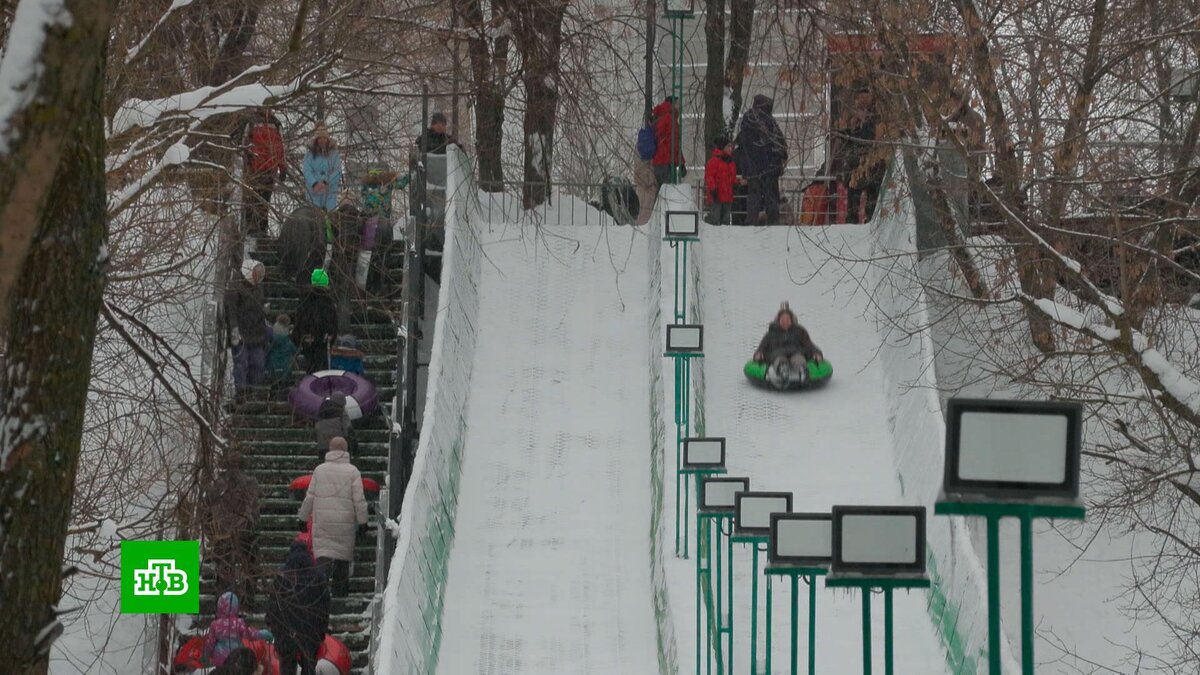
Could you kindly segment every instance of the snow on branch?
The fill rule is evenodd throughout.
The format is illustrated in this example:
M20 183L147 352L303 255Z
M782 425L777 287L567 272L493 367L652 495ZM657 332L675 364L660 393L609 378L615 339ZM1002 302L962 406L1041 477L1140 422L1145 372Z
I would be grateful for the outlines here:
M1158 350L1150 346L1149 340L1139 331L1132 329L1131 356L1136 358L1141 368L1153 374L1165 393L1190 412L1193 416L1200 417L1200 383L1181 372ZM1121 339L1121 332L1116 328L1090 321L1081 312L1049 299L1031 297L1022 293L1022 299L1056 322L1070 327L1080 332L1089 334L1104 343L1116 346Z
M130 49L125 58L125 64L129 64L136 59L148 41L173 13L179 10L190 6L194 0L174 0L171 5L151 28L135 46Z
M34 100L43 70L41 60L47 32L56 26L68 27L73 19L64 6L63 0L21 0L15 12L0 66L0 154L7 154L13 135L12 120Z
M179 141L169 147L158 162L142 176L110 195L108 201L108 212L110 216L121 210L130 203L133 199L158 178L161 173L168 168L186 163L190 159L191 149L183 141Z

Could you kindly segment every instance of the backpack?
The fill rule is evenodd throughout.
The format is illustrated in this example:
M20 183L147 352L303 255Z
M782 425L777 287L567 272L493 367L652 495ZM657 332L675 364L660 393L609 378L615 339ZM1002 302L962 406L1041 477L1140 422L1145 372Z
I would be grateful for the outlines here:
M637 148L639 156L643 160L652 160L656 153L657 149L657 138L652 127L647 126L639 130L637 140Z
M279 169L282 165L281 158L284 145L279 129L272 124L263 122L257 124L250 129L249 139L250 169L256 172L267 172Z

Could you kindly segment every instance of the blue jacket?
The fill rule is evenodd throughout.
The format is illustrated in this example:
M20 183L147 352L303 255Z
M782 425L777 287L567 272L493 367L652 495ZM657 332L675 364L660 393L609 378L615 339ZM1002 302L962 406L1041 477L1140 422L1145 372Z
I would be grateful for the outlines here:
M341 187L342 168L339 151L335 150L325 155L314 155L311 150L306 151L303 163L306 196L313 205L326 211L331 211L336 208ZM327 186L324 193L317 193L313 191L313 187L323 180Z

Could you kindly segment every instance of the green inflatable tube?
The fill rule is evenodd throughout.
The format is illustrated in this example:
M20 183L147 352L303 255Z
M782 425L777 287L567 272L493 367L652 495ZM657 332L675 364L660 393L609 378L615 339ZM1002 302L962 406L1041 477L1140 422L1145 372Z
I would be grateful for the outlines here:
M823 384L831 378L833 370L831 364L827 359L819 362L809 360L806 365L809 377L807 381L790 388L795 389L809 388ZM765 386L772 386L766 379L768 364L749 360L744 367L744 372L747 378L756 383Z

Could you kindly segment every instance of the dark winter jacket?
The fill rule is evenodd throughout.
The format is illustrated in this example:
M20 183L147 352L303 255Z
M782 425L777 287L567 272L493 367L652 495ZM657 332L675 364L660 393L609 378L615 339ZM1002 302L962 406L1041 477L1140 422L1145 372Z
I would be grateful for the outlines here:
M653 108L655 134L657 143L656 151L651 164L657 166L668 166L672 165L681 166L685 164L679 132L678 117L674 112L671 102L665 100ZM672 160L672 149L674 156Z
M298 208L286 217L282 225L278 241L281 271L285 280L308 282L310 273L313 269L321 266L324 256L326 239L325 224L326 213L309 204Z
M251 530L257 527L260 493L256 480L238 468L227 468L210 485L206 496L210 510L211 522L215 531L222 533L230 533Z
M311 340L322 342L335 338L338 333L338 315L335 301L328 288L312 287L301 299L297 309L293 332L298 343L302 345Z
M329 449L329 442L336 437L350 438L351 432L351 422L345 408L345 403L339 404L330 398L326 398L319 407L315 428L317 446L323 452Z
M721 204L732 204L734 196L734 186L737 176L737 168L734 163L732 155L719 148L714 149L705 169L706 205L715 202Z
M243 278L225 293L225 313L228 330L237 329L244 343L249 346L264 346L268 343L266 317L262 287L251 282L250 277L257 262L248 258L242 265Z
M735 157L738 173L748 178L777 177L781 175L786 165L788 154L786 141L782 132L772 115L773 100L765 95L760 94L755 96L750 110L743 116L735 143L737 147Z
M787 358L799 352L804 354L806 360L813 360L816 354L820 351L811 339L806 329L794 322L790 328L785 330L776 322L772 322L768 327L767 331L762 339L756 352L761 354L764 362L769 363L781 357Z
M267 625L280 644L289 644L313 656L328 631L331 601L327 580L320 570L314 566L311 554L303 543L296 542L292 544L282 569L274 581L274 591L268 605L266 615ZM280 655L288 664L287 655Z
M449 145L458 145L457 139L453 136L447 133L439 133L430 128L426 128L418 137L416 141L417 153L438 154L445 154Z

